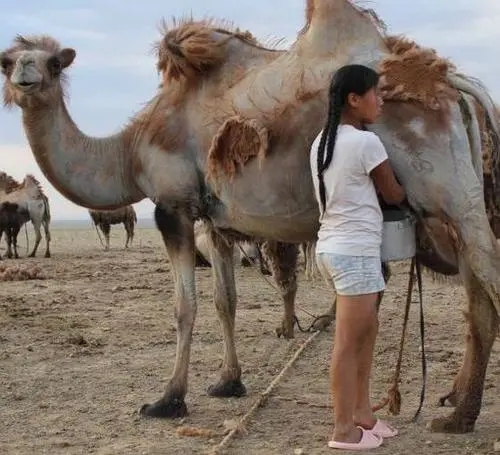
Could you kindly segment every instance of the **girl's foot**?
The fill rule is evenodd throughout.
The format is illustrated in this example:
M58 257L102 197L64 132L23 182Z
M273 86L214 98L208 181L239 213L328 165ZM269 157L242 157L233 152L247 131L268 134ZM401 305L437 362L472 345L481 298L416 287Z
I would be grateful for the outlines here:
M362 451L367 450L374 449L382 445L383 441L382 437L375 434L368 430L366 430L361 427L356 428L359 438L355 438L359 440L353 442L347 441L340 441L333 439L328 442L328 446L331 448L355 451ZM351 433L351 438L353 436Z

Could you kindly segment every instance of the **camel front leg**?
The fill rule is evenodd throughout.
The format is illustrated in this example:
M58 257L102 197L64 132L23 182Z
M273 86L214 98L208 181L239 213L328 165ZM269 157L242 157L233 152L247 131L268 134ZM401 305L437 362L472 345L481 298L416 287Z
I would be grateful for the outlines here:
M194 223L188 214L163 205L157 205L154 212L156 224L161 233L166 246L172 269L172 275L175 285L175 317L177 321L177 348L174 369L163 397L153 404L146 404L140 409L140 414L145 417L168 418L178 418L187 415L187 409L184 399L187 392L188 380L188 373L192 335L197 310L195 282L194 253L195 246L194 237Z
M42 237L41 232L41 222L36 221L32 221L35 233L35 243L32 251L29 255L29 257L35 257L39 245Z
M10 260L13 256L12 249L13 237L12 232L12 228L8 227L6 230L6 235L7 251L6 255Z
M460 268L468 298L468 312L466 316L468 323L468 332L466 338L466 349L462 366L460 371L455 379L452 392L446 396L456 407L450 416L434 419L431 424L431 429L436 432L457 433L464 433L473 431L476 420L480 412L486 371L493 344L497 335L500 319L489 296L473 274L470 268L462 261Z
M237 358L234 334L237 299L234 272L234 243L223 237L211 229L208 233L209 248L214 280L214 302L223 331L224 347L224 359L220 378L218 382L208 388L208 395L216 397L238 397L246 395L246 389L241 380L241 369Z
M19 259L19 256L17 248L17 238L20 231L20 227L17 227L12 229L11 240L13 248L14 254L14 258Z
M262 243L262 251L267 260L274 279L281 293L284 305L284 313L281 325L275 330L278 337L282 336L286 339L290 339L294 338L295 311L295 299L297 288L297 281L296 277L298 250L298 245L271 241L267 241Z

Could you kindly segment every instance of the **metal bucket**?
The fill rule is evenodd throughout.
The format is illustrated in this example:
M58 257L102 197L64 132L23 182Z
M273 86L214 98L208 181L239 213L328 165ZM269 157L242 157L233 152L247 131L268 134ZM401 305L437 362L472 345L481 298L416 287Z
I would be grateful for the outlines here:
M409 213L399 210L387 210L383 212L384 221L383 226L381 252L381 258L383 262L394 261L399 261L412 258L416 252L416 241L415 218Z

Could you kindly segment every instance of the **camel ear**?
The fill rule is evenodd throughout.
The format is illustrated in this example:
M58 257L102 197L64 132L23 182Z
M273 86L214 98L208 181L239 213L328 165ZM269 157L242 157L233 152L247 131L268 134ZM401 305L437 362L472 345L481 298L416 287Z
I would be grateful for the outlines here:
M208 177L211 178L215 177L219 174L224 174L232 179L237 172L252 158L257 157L264 160L268 150L268 130L253 119L249 120L236 116L226 120L213 138L208 154Z
M58 57L60 62L63 69L66 68L71 65L76 56L76 52L74 49L70 48L64 48L59 52Z

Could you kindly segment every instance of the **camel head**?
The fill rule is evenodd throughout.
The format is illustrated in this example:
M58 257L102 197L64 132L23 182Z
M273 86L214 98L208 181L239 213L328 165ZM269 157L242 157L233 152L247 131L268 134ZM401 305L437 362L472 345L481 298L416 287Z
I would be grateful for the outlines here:
M26 37L18 35L14 40L12 46L0 54L0 64L2 73L5 77L3 93L5 106L9 106L14 103L21 107L30 106L35 104L49 105L53 99L58 100L63 93L64 70L72 63L76 55L75 50L70 48L62 48L57 41L47 35Z

